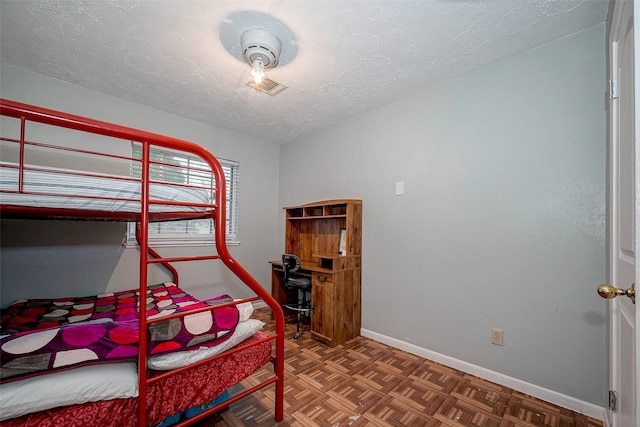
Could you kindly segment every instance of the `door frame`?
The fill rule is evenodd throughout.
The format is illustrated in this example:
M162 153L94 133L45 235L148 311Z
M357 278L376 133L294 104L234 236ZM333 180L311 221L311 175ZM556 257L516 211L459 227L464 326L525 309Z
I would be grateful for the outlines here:
M636 166L635 183L636 206L635 215L635 249L636 255L640 247L640 148L637 131L640 127L640 32L635 28L636 17L640 16L640 0L612 0L610 4L607 37L607 64L608 78L610 82L618 78L617 64L618 60L616 50L612 48L613 35L619 30L623 7L632 7L634 26L634 98L633 102L635 111L634 121L635 157ZM618 297L609 303L609 338L608 342L609 352L609 389L617 392L620 388L618 371L619 352L618 331L620 327L617 316L620 310L620 299L625 297ZM608 259L609 269L607 277L609 283L615 286L627 288L631 283L616 283L617 272L615 270L617 239L614 221L616 212L612 210L608 213L610 223L608 227ZM640 298L635 306L635 370L636 374L634 379L636 400L635 405L635 415L636 427L640 427L640 382L638 378L640 371ZM618 129L613 125L618 119L618 107L615 102L609 101L608 134L609 155L610 159L617 154L612 150L612 145L618 136ZM614 205L614 174L618 173L612 166L613 160L609 160L608 173L608 183L609 191L607 204L611 209ZM618 427L620 423L617 413L609 409L605 403L605 426ZM634 277L637 290L640 283L640 270L636 263L635 273Z

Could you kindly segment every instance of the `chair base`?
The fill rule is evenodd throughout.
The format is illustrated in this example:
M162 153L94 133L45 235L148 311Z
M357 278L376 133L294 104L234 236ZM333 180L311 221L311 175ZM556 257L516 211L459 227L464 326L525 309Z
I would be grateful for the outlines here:
M296 341L299 338L300 334L301 317L303 313L308 315L311 311L311 308L308 302L298 304L285 304L283 308L293 311L297 313L296 332L293 337Z

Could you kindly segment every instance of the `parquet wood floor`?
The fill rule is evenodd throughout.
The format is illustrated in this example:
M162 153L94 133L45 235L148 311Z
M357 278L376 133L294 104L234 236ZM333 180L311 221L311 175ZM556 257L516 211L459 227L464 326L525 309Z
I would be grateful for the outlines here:
M330 348L311 339L307 326L298 340L292 340L296 325L286 325L284 420L280 423L273 422L273 385L235 404L228 409L196 424L197 427L229 426L317 426L340 427L380 426L515 427L602 427L602 422L479 378L363 337L358 337L338 347ZM266 331L272 330L269 312L263 309L255 311L254 316L266 322ZM258 373L258 377L268 377L274 368L269 364ZM249 379L237 387L250 387L258 381Z

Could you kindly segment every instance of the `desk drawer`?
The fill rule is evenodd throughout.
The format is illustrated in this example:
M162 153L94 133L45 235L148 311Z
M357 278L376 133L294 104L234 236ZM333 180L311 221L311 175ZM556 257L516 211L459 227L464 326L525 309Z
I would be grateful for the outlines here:
M312 274L312 286L315 285L315 286L322 285L324 286L333 285L333 274L323 273L319 273L315 272L313 273Z

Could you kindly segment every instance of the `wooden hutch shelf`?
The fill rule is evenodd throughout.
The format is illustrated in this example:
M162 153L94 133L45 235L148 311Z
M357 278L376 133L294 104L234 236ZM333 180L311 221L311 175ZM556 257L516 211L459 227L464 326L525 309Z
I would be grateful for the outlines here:
M333 347L359 335L361 326L361 240L362 200L345 199L315 202L303 205L284 208L286 217L285 242L285 252L297 255L300 259L302 268L297 274L308 275L312 280L312 295L311 336ZM282 269L281 262L273 261L272 266L272 295L284 305L287 296L282 283Z

